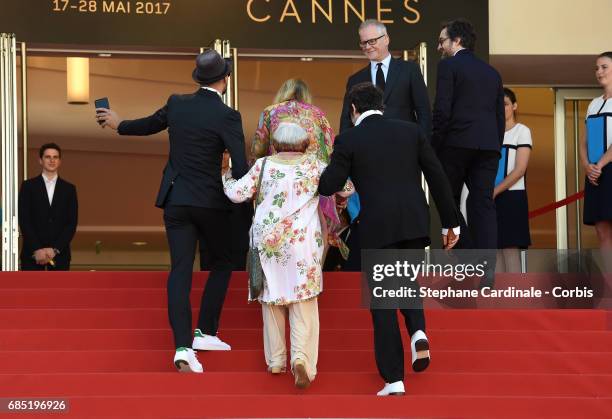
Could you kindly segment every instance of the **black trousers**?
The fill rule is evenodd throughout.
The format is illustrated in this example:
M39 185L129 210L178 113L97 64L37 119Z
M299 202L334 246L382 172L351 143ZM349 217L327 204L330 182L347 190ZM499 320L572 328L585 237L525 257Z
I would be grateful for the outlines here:
M470 192L466 203L468 223L467 229L465 221L461 215L461 233L459 241L455 248L460 249L497 249L497 221L495 204L493 198L494 185L499 161L499 153L491 150L482 150L453 147L443 147L438 152L438 156L449 179L457 207L459 207L462 188L465 183Z
M386 383L390 383L404 380L404 351L398 319L397 310L393 309L371 309L374 332L374 345L376 362L379 373ZM425 318L421 300L421 308L405 309L398 310L403 316L406 327L410 337L418 330L425 332ZM384 249L424 249L426 243L426 239L413 239L392 244L384 247Z
M342 271L355 272L361 271L361 250L359 222L360 221L356 220L349 226L349 230L348 237L346 241L347 247L350 249L348 258L342 265Z
M230 211L229 220L230 226L229 230L230 238L231 258L233 270L238 271L245 271L247 255L249 248L249 232L251 227L254 209L251 202L239 204L233 204ZM199 241L200 270L207 271L211 269L211 255L207 246L205 238L201 237Z
M220 316L232 271L230 240L228 233L230 211L186 206L171 206L164 207L164 220L171 258L171 269L167 284L169 321L172 328L176 347L192 347L192 312L189 298L192 284L192 275L197 243L200 237L205 242L210 254L211 270L201 300L201 305L197 326L204 334L215 335L218 329Z

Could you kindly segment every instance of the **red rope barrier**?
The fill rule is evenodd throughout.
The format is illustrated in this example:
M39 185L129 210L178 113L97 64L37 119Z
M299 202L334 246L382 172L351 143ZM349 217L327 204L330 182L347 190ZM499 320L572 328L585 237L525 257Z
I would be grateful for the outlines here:
M529 212L529 219L534 218L546 213L550 212L556 209L569 204L583 198L584 194L584 190L579 192L568 197L564 199L547 205L537 209Z

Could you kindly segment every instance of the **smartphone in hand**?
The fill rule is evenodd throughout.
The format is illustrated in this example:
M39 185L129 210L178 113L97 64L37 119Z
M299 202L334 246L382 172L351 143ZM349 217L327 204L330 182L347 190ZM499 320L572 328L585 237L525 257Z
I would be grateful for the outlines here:
M103 97L105 98L96 99L94 103L96 109L99 108L111 109L110 108L109 101L107 97ZM100 125L104 122L101 121L97 121Z

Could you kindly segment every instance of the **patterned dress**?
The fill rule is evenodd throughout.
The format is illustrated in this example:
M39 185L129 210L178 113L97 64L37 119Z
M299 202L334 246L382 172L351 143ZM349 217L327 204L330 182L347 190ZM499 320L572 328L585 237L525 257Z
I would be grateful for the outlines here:
M323 240L321 223L318 210L319 198L317 191L320 176L326 166L314 154L306 153L289 160L276 156L268 157L265 165L261 188L258 196L258 203L250 233L254 246L258 248L265 277L263 293L257 298L262 303L284 305L315 298L323 290L321 259L323 255ZM253 197L258 188L257 184L264 158L260 158L244 177L238 180L224 177L224 189L227 196L234 202L243 202ZM349 195L352 190L352 183L345 186L344 194Z
M313 105L294 100L291 100L268 106L261 114L256 132L251 145L252 157L257 158L272 155L271 135L281 122L295 122L306 130L310 138L310 142L306 152L313 154L324 163L328 165L333 148L334 133L323 111ZM333 197L320 197L319 204L327 222L328 241L330 245L338 247L344 258L348 258L348 249L339 237L338 233L343 227L340 222Z
M281 122L291 121L298 124L306 130L310 137L310 144L306 152L316 154L317 158L328 165L333 145L334 135L330 125L325 115L320 109L313 105L292 100L284 102L269 106L261 114L256 132L252 142L251 150L254 158L259 158L272 154L271 138L271 134Z

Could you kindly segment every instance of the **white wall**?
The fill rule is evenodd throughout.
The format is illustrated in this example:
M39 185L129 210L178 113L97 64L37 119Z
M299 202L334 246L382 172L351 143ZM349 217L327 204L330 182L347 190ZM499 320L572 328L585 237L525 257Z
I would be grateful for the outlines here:
M490 30L490 54L495 55L513 54L528 55L593 55L612 50L612 0L489 0Z

